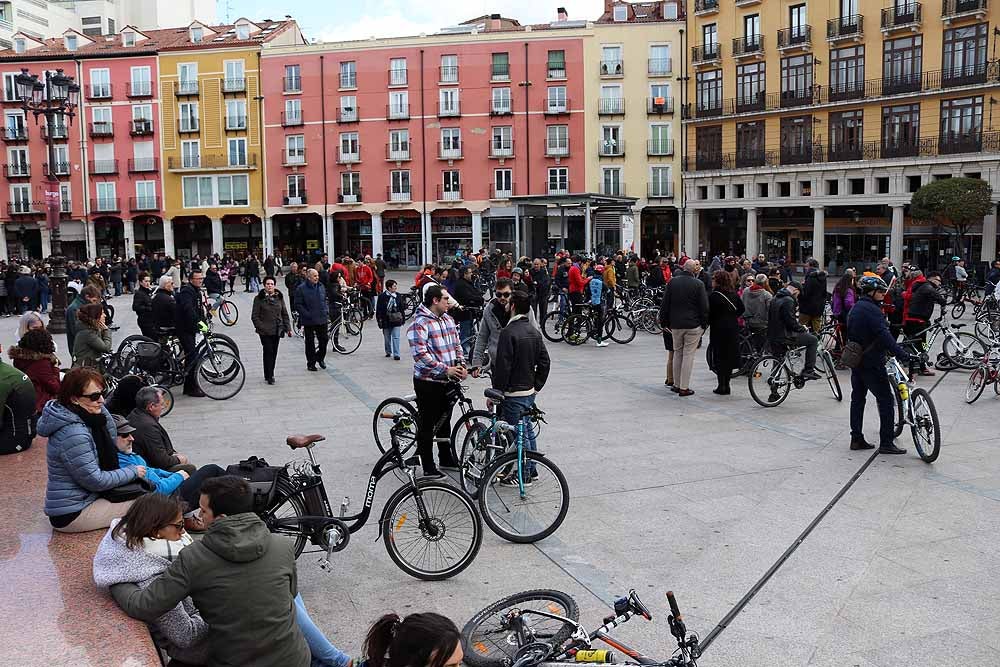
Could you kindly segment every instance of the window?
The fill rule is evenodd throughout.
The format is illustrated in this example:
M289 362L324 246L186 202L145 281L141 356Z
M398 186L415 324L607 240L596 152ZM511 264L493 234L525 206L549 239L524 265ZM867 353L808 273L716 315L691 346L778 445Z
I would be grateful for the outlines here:
M245 65L243 60L231 60L225 62L225 78L223 82L223 88L225 92L240 92L245 90Z
M648 196L653 197L672 197L672 179L671 168L667 166L655 166L650 168L650 180Z
M64 213L71 213L72 209L71 188L70 184L60 184L60 211Z
M610 46L602 46L602 56L600 74L606 76L619 76L623 74L622 51L621 46L614 45Z
M186 208L195 208L203 206L208 207L214 205L214 194L213 181L212 177L207 176L203 177L186 177L182 178L183 205Z
M671 100L671 86L667 83L654 83L650 85L651 110L655 111L666 111L672 109Z
M15 38L14 41L14 49L16 53L21 54L26 51L26 40L23 38Z
M864 45L830 50L830 101L845 99L854 99L863 95L864 85Z
M718 36L717 25L713 23L702 26L702 43L708 56L709 52L713 53L717 50Z
M722 103L722 69L700 72L696 73L696 113L706 115L714 113L721 113Z
M499 199L509 199L513 194L512 169L496 169L494 172L494 198Z
M183 103L179 104L179 127L181 132L187 132L198 131L199 127L199 114L198 103L195 102L191 103Z
M550 50L548 53L547 66L548 78L553 79L561 79L566 78L566 73L565 50Z
M158 208L156 200L156 185L155 181L136 181L136 205L135 210L154 210Z
M797 117L786 117L781 119L780 136L780 158L782 164L799 164L812 162L812 116L799 116Z
M112 181L110 182L96 182L96 189L97 196L96 203L96 211L115 211L119 208L117 200L116 189L116 183Z
M91 98L111 98L110 70L103 68L95 68L90 71L91 93Z
M19 99L15 81L16 73L3 73L4 91L4 101L18 101Z
M394 58L390 60L390 72L389 85L407 85L407 62L405 58Z
M230 176L217 176L218 202L218 206L248 206L248 177L245 175L234 175Z
M650 141L648 154L652 155L669 155L672 153L671 128L671 124L652 124L650 127Z
M836 113L831 113L829 117L830 126L829 135L829 161L861 159L862 155L863 131L863 110L858 109Z
M509 54L506 52L501 53L491 53L491 80L509 80L510 76Z
M617 22L622 22L627 21L628 8L626 4L619 3L614 5L613 10L613 20Z
M136 39L136 33L129 31L122 33L122 40L123 46L127 47L131 47L135 45Z
M303 204L306 193L305 186L305 175L301 174L291 174L286 177L286 185L287 189L286 194L288 204Z
M136 105L132 105L132 131L137 132L148 133L152 132L152 106L148 104L140 104Z
M198 91L198 71L196 63L183 63L178 65L178 75L179 79L178 88L178 92L182 94L196 94Z
M102 144L94 144L93 149L94 163L94 173L115 173L117 170L117 164L115 160L114 145L107 143Z
M445 116L456 116L460 114L459 97L459 88L444 88L439 90L439 114Z
M154 157L154 143L149 141L143 141L141 142L133 142L133 169L136 171L154 171L156 165Z
M408 201L410 198L410 174L409 170L395 170L390 173L390 201Z
M781 105L809 104L812 100L813 76L813 57L810 53L781 59Z
M5 138L11 139L18 138L27 138L27 129L23 112L17 111L9 111L5 113Z
M985 82L986 78L988 24L984 23L966 27L944 30L943 76L943 85L960 85Z
M721 168L722 160L722 126L711 126L696 128L696 169L702 169Z
M27 149L22 148L8 149L8 174L12 176L27 176L30 172L28 160L28 154Z
M301 73L300 64L285 65L284 86L284 92L294 93L301 92ZM342 67L346 63L341 63Z
M359 134L356 132L340 133L340 159L344 162L354 162L359 161L360 157L359 146Z
M755 121L753 122L738 123L736 129L736 168L758 166L763 166L765 159L765 121Z
M247 128L247 117L246 100L240 99L236 100L226 100L226 129L233 130L242 130Z
M294 98L285 100L285 112L284 121L286 125L302 125L302 102L300 98Z
M496 157L509 157L513 156L513 143L512 134L513 128L510 126L499 126L492 128L490 155Z
M72 34L65 35L65 48L69 51L76 51L78 47L78 39L76 35Z
M737 89L736 106L737 112L763 109L765 104L765 62L756 62L737 66Z
M885 107L882 110L882 147L883 157L916 156L918 146L920 117L920 104L905 104Z
M351 61L340 62L339 88L344 89L357 88L356 62Z
M806 4L797 4L789 7L789 18L790 38L792 43L799 43L805 41L807 37L807 23Z
M342 96L340 99L340 116L339 120L342 122L350 122L357 121L358 117L358 110L356 96Z
M743 17L743 36L748 50L755 50L759 45L761 34L760 18L759 14L751 14Z
M305 163L305 140L304 135L290 135L286 137L286 147L285 164L301 164Z
M492 89L492 93L491 112L495 115L503 115L512 113L511 100L511 89L508 87L497 87Z
M196 168L200 166L200 140L186 140L181 142L182 156L182 166L185 168Z
M458 82L458 55L441 55L440 80L443 83L453 83Z
M341 201L345 203L352 203L360 201L361 190L360 183L360 172L345 172L341 174Z
M566 86L550 86L547 90L547 112L552 113L565 113L568 107L567 90Z
M624 100L621 86L617 84L601 86L599 102L599 113L606 114L624 114Z
M858 0L840 0L840 15L841 19L852 17L856 17L858 14ZM844 25L843 20L840 25Z
M555 167L548 169L547 176L547 188L549 194L569 194L569 188L568 167Z
M461 132L460 128L442 128L441 132L440 157L447 158L461 157Z
M622 127L617 125L611 126L606 125L601 127L601 136L600 155L605 156L615 156L624 154L624 143L622 140Z
M648 65L648 73L655 76L669 75L672 71L671 49L669 45L652 45L650 48L650 53Z
M914 36L884 41L883 52L883 94L892 94L919 90L922 70L922 38L919 34Z
M978 96L958 99L942 100L941 105L941 122L939 144L942 153L969 152L981 150L981 135L983 127L983 97Z
M244 41L249 40L250 36L250 25L245 23L241 23L236 26L236 31L237 39Z
M190 41L194 43L199 43L203 41L204 35L204 29L199 26L193 26L190 30Z
M569 137L567 125L549 125L546 129L546 154L552 156L560 156L569 154Z
M30 185L14 185L10 187L11 195L11 207L13 212L18 213L26 213L35 209L32 203Z
M613 195L618 196L624 194L624 189L622 183L622 172L621 168L615 167L604 167L602 171L601 193L607 195Z
M389 160L406 160L410 159L410 143L409 130L392 130L389 134Z
M131 94L134 96L148 96L152 94L151 69L149 66L131 67Z
M454 170L447 170L442 173L442 180L443 200L457 200L461 199L460 171Z

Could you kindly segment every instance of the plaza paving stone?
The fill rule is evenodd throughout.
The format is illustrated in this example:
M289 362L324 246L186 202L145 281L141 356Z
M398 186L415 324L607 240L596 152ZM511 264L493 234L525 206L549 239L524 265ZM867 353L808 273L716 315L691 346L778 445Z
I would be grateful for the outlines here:
M565 472L573 498L567 520L553 536L532 546L507 543L486 529L480 556L467 570L449 581L429 583L410 578L392 564L371 522L336 556L331 574L317 568L318 554L305 554L298 562L300 590L314 619L342 649L358 654L367 625L384 612L440 611L462 625L474 612L505 595L534 587L567 591L579 601L583 624L596 628L612 599L634 587L653 612L655 622L633 621L615 633L650 655L668 657L672 650L664 591L675 590L691 629L706 635L868 459L868 453L848 451L849 373L840 373L845 402L834 402L825 383L812 383L775 409L762 409L750 399L744 378L733 382L733 396L713 395L714 379L699 352L690 398L678 398L663 385L664 354L660 338L640 333L632 344L605 348L548 344L554 367L538 402L548 414L539 445ZM1000 560L996 547L1000 521L999 399L989 389L974 406L964 404L965 371L920 379L932 392L943 426L943 453L933 466L919 461L907 432L900 440L908 455L878 458L707 652L700 664L712 667L841 665L867 667L947 663L986 667L1000 665ZM371 432L372 409L382 398L412 393L411 365L404 337L402 362L384 358L380 332L369 323L362 347L352 356L327 355L327 372L306 373L301 339L282 340L274 387L263 383L260 346L250 326L250 296L239 291L240 322L224 331L238 341L248 372L246 388L228 403L178 396L174 412L163 421L178 448L198 463L228 464L255 454L277 464L296 458L283 443L286 434L317 432L328 436L315 450L334 506L347 494L359 509L370 470L378 454ZM114 339L136 332L128 297L114 299L123 326ZM866 419L868 440L877 440L877 414L870 399ZM376 512L398 483L390 475L378 488ZM13 344L14 319L0 320L0 342ZM484 380L469 381L471 397L481 408Z

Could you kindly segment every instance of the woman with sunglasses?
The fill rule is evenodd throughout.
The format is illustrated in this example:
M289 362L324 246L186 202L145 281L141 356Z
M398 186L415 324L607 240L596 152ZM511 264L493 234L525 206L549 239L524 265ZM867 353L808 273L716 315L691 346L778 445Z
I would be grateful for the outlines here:
M80 326L74 339L73 354L73 367L79 367L84 366L97 367L101 356L113 352L112 336L106 321L105 311L101 304L88 304L80 307L77 312L77 316Z
M48 477L44 510L55 530L62 532L84 532L108 527L113 519L123 517L133 501L115 503L101 497L101 493L145 477L145 466L130 466L119 468L114 421L104 405L105 384L100 373L93 368L74 368L63 378L57 399L47 402L38 423L38 435L48 438L47 457Z

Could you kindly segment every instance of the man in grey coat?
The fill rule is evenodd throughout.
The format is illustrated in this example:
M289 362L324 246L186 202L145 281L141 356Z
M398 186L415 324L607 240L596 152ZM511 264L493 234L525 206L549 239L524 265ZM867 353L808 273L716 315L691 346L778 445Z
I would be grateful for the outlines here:
M511 281L505 277L497 280L494 290L495 297L483 310L481 321L471 361L474 378L479 376L479 368L484 365L488 367L496 358L498 344L500 332L507 324L510 318L508 305L513 289ZM487 360L484 354L488 351L489 356Z
M659 314L660 325L671 332L673 341L673 368L674 384L671 389L680 396L685 397L694 394L689 385L698 344L708 324L708 298L704 284L696 277L702 268L697 260L689 259L683 266L683 270L674 274L666 287Z

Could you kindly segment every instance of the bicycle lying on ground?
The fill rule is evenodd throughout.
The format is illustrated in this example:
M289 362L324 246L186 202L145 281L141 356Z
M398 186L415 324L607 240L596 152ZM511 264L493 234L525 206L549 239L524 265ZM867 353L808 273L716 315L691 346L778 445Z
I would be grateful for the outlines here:
M656 665L660 667L696 667L701 653L698 635L688 633L673 592L666 593L670 609L668 625L677 645L674 655L666 660L652 659L609 635L610 631L638 615L650 621L653 617L633 589L627 596L614 600L614 613L604 618L602 626L590 633L578 622L579 614L578 604L568 594L553 590L533 590L516 594L498 601L474 615L463 628L461 634L465 663L472 667L534 667L587 662L596 663L614 663L617 657L612 650L592 649L593 642L599 641L622 653L627 665Z
M390 472L401 471L406 481L387 501L378 520L379 534L390 557L399 568L413 577L425 580L440 580L452 577L470 565L478 553L482 539L482 525L471 498L460 489L440 481L415 479L413 468L406 464L393 433L390 447L375 464L370 474L362 511L354 515L346 515L351 500L346 496L341 504L339 516L334 517L319 465L313 457L312 448L326 437L319 435L292 435L285 442L292 450L305 449L309 459L290 462L275 476L269 503L257 512L271 532L293 540L295 557L301 555L307 542L326 552L319 565L328 570L332 554L345 548L352 533L358 532L369 520L378 482Z
M982 394L987 384L992 384L995 394L1000 395L1000 354L988 354L981 361L979 366L970 375L966 390L965 399L969 405L977 401ZM1000 352L1000 344L995 344L990 347L990 352Z
M752 367L748 375L748 383L751 396L761 407L774 407L781 404L787 397L792 388L799 389L803 388L807 381L797 369L801 367L806 347L790 348L781 358L770 355L763 356ZM817 355L816 371L827 380L835 400L840 401L844 398L831 355L826 349L820 349Z

